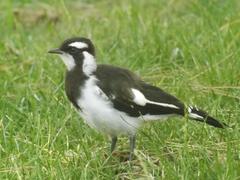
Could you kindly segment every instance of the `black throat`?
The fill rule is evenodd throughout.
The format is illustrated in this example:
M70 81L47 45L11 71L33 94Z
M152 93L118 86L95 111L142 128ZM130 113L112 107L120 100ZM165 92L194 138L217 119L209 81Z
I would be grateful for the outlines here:
M84 84L84 82L90 77L88 77L83 73L82 68L83 67L77 66L75 68L70 71L67 71L65 81L65 88L66 94L68 98L76 108L81 110L82 109L78 106L77 101L80 98L81 94L81 88Z

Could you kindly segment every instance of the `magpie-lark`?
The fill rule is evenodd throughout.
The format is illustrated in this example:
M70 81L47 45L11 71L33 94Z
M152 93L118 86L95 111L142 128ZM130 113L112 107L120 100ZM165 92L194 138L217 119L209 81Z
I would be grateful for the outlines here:
M65 83L66 94L68 98L78 111L80 115L90 127L94 128L101 132L105 133L112 138L111 147L111 153L115 148L118 135L124 134L129 136L130 142L130 151L129 160L133 159L132 158L135 146L135 136L136 132L145 121L157 120L174 115L186 116L194 120L206 123L217 128L223 128L227 125L220 122L203 111L195 107L187 106L175 97L165 92L159 88L149 84L140 79L138 76L126 69L114 66L96 63L95 50L94 46L89 39L81 37L66 39L58 49L50 50L49 53L54 53L60 56L67 68Z

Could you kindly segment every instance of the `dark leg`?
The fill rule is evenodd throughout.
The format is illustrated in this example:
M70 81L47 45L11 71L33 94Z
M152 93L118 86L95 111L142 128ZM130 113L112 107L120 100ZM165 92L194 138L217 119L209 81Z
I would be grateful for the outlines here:
M131 135L129 139L130 141L130 149L129 160L130 162L133 158L135 145L136 140L136 136L135 135Z
M113 152L116 146L117 140L117 136L113 136L112 138L111 145L111 154Z

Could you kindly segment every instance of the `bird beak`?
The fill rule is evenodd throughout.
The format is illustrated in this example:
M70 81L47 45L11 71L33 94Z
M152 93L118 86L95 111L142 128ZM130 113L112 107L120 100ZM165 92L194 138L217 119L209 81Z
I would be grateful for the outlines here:
M59 54L63 54L63 50L62 52L61 50L57 48L58 49L53 49L48 51L48 53Z

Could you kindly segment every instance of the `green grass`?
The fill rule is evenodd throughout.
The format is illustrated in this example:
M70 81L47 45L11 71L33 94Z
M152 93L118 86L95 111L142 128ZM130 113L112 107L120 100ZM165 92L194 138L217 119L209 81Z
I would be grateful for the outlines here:
M85 0L81 2L58 0L37 2L28 0L22 1L0 1L0 25L1 29L0 46L0 179L132 179L136 178L151 179L227 179L232 180L240 178L240 133L239 129L240 73L240 2L236 0L220 1L196 0L174 0L166 1L162 0L104 1ZM137 137L136 160L130 163L120 161L118 157L108 158L109 152L109 143L106 137L89 128L80 118L65 96L64 89L64 76L65 68L62 62L56 57L48 55L47 51L58 46L63 40L73 36L86 36L92 39L97 49L97 58L99 63L107 63L129 68L142 76L146 81L150 82L175 95L188 104L197 105L219 119L234 127L233 129L219 130L200 123L189 121L183 118L176 118L163 122L155 122L147 124L142 128ZM128 149L128 140L122 136L118 145L118 151L124 151Z

